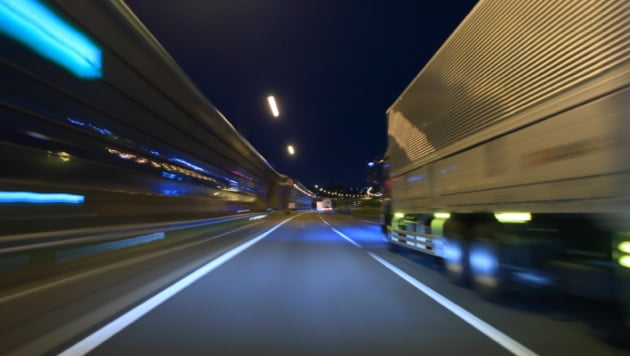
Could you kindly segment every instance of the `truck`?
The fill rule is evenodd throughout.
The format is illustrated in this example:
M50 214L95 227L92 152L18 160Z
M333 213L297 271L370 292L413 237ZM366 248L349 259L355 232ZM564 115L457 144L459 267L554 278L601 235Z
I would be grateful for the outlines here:
M470 285L485 298L496 298L515 288L556 288L570 294L628 304L630 293L630 124L629 2L625 0L597 1L500 1L480 0L387 111L388 145L385 156L387 173L382 225L392 250L408 249L434 256L442 261L445 275L454 283Z
M316 205L317 211L321 212L324 211L332 211L332 203L331 199L323 199L321 200L316 202Z

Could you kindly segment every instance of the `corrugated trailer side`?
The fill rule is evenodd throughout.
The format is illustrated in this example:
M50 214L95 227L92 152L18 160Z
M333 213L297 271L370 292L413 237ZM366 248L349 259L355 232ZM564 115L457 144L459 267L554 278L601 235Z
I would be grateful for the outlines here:
M494 296L514 283L538 286L560 285L568 292L602 298L627 299L627 273L630 266L630 239L624 231L630 231L630 162L624 154L630 152L626 138L630 136L630 88L630 4L626 1L480 1L477 5L388 110L388 160L391 210L390 241L393 247L406 247L443 258L448 276L458 284L470 280L483 295Z

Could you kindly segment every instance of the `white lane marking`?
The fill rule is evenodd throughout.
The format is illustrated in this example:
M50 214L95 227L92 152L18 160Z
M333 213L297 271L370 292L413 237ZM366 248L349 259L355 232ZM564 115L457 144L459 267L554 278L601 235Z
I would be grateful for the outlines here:
M359 219L359 220L369 223L373 224L380 225L380 223L372 221L365 220L363 219Z
M166 250L128 260L122 262L79 274L26 290L2 297L0 297L0 304L21 297L48 289L96 275L118 269L158 257L167 254L208 242L209 241L240 230L257 225L260 222L256 222L245 226L239 227L205 239L182 245Z
M285 220L265 232L227 252L191 273L174 284L104 326L59 354L59 356L84 355L91 351L104 342L182 290L242 252L267 236L285 223L295 218L300 215L296 215Z
M320 214L320 219L327 225L335 232L349 242L355 246L355 247L362 248L362 246L357 243L353 240L344 234L333 227L324 219L323 219Z
M362 248L362 246L344 234L331 226L331 229L339 235L355 246L355 247Z
M409 275L405 272L371 252L367 252L371 257L433 300L447 309L464 321L515 355L522 356L536 356L537 354L492 326L461 307ZM335 229L324 220L331 228L334 231L357 247L362 247L349 237Z
M473 327L515 355L524 356L530 356L537 355L536 353L500 331L453 302L409 275L399 268L370 252L367 252L370 256L391 271L442 306Z

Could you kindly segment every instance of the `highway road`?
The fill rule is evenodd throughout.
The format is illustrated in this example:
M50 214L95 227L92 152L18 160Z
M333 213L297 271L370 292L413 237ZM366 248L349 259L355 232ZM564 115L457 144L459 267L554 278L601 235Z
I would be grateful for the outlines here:
M365 218L340 213L322 214L308 213L280 214L259 220L217 228L166 248L112 256L81 270L5 291L0 296L0 354L131 355L217 354L286 355L458 355L467 354L500 355L620 355L628 353L628 349L607 341L598 334L597 322L610 323L598 309L595 318L572 312L585 306L579 302L553 298L542 303L521 296L499 303L492 303L479 298L470 289L450 284L442 275L438 261L413 254L398 254L388 251L379 226Z

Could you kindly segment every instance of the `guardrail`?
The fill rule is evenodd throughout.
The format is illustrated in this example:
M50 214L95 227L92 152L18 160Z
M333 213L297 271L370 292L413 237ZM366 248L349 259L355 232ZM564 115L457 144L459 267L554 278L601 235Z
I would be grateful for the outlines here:
M0 256L12 253L44 248L57 247L74 244L79 244L108 241L133 236L145 235L149 234L203 226L213 224L243 219L247 219L265 214L263 212L233 215L199 220L193 220L170 222L165 223L131 224L112 227L89 228L38 233L34 233L15 235L11 235L0 238Z
M429 234L411 231L389 228L387 229L391 232L392 236L391 242L403 246L431 255L437 255L436 247L440 247L442 240L440 237Z

